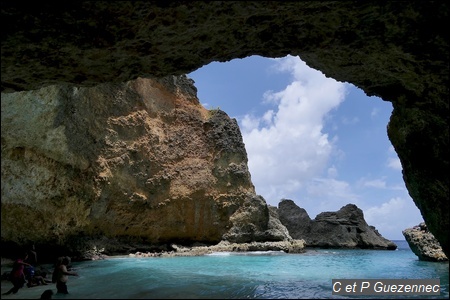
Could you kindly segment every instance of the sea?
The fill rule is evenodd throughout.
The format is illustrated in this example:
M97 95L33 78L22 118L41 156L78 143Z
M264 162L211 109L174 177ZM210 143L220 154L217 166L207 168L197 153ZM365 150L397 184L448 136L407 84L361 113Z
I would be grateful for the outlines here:
M414 298L449 299L449 262L431 262L419 261L417 257L410 249L405 240L394 241L398 246L397 250L381 250L307 249L305 253L297 254L289 254L279 251L257 252L219 252L202 256L186 257L152 257L138 258L126 256L110 257L103 260L75 262L71 265L80 276L69 276L68 287L69 295L55 294L52 299L318 299L410 299ZM342 279L384 280L393 279L440 279L440 295L333 295L333 281ZM55 283L31 288L24 287L16 294L2 295L2 299L39 299L44 290L51 289L56 293ZM12 285L7 281L2 281L1 293L6 292Z

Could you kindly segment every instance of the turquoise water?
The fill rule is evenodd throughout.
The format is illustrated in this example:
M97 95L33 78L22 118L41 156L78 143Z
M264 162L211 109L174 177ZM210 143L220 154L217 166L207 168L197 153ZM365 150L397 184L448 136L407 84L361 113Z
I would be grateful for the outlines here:
M76 277L71 276L68 283L69 295L55 295L53 299L144 299L167 298L207 299L228 298L238 299L327 298L344 298L346 297L332 295L331 279L373 279L377 278L398 279L413 278L418 279L441 278L441 295L433 298L449 298L449 263L420 262L411 251L405 241L395 241L400 248L395 251L367 250L310 250L302 254L286 254L282 252L232 253L219 253L211 255L195 257L166 257L137 258L121 257L98 261L81 262L73 264L80 276ZM22 288L17 295L1 296L6 299L33 298L37 299L44 289L51 288L55 291L55 285L30 288ZM382 298L393 298L391 295ZM358 298L354 296L348 298Z

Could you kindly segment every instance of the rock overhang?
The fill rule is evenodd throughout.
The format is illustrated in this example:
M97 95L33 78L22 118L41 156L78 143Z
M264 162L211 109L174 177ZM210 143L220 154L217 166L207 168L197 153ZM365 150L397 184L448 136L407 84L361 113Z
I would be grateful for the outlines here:
M445 2L364 2L306 1L301 2L245 1L214 2L192 1L167 2L159 1L86 1L62 3L36 2L25 5L11 1L2 1L2 93L36 89L52 84L72 84L78 86L91 86L107 82L123 82L140 77L161 77L171 74L185 74L213 61L222 61L254 55L280 57L288 54L297 55L310 66L337 80L353 83L370 95L375 95L393 103L394 109L388 129L389 137L401 160L406 186L432 232L440 242L448 256L449 189L448 166L448 36L446 25L449 5Z

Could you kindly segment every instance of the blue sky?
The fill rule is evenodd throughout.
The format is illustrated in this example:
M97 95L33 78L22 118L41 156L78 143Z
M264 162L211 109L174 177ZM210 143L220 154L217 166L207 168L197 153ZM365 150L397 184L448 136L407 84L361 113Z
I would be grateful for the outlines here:
M393 240L404 239L401 231L423 221L419 211L408 194L401 173L401 164L387 136L386 127L392 111L391 103L376 97L367 97L363 91L348 83L338 82L331 78L327 78L319 71L310 68L298 57L289 56L275 59L253 56L243 59L236 59L225 63L213 62L187 75L195 81L200 102L208 109L219 108L238 121L247 151L251 176L257 194L262 195L268 204L276 206L282 198L290 199L307 211L311 218L324 211L336 211L346 204L353 203L363 210L366 223L374 226L385 237Z

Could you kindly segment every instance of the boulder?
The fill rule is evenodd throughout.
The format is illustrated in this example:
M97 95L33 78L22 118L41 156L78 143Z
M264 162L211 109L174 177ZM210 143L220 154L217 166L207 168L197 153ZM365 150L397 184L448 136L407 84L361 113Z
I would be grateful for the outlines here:
M443 253L442 248L437 240L429 230L424 222L423 222L418 225L404 230L402 232L412 251L418 256L419 260L428 261L438 261L436 262L448 261L448 257Z

